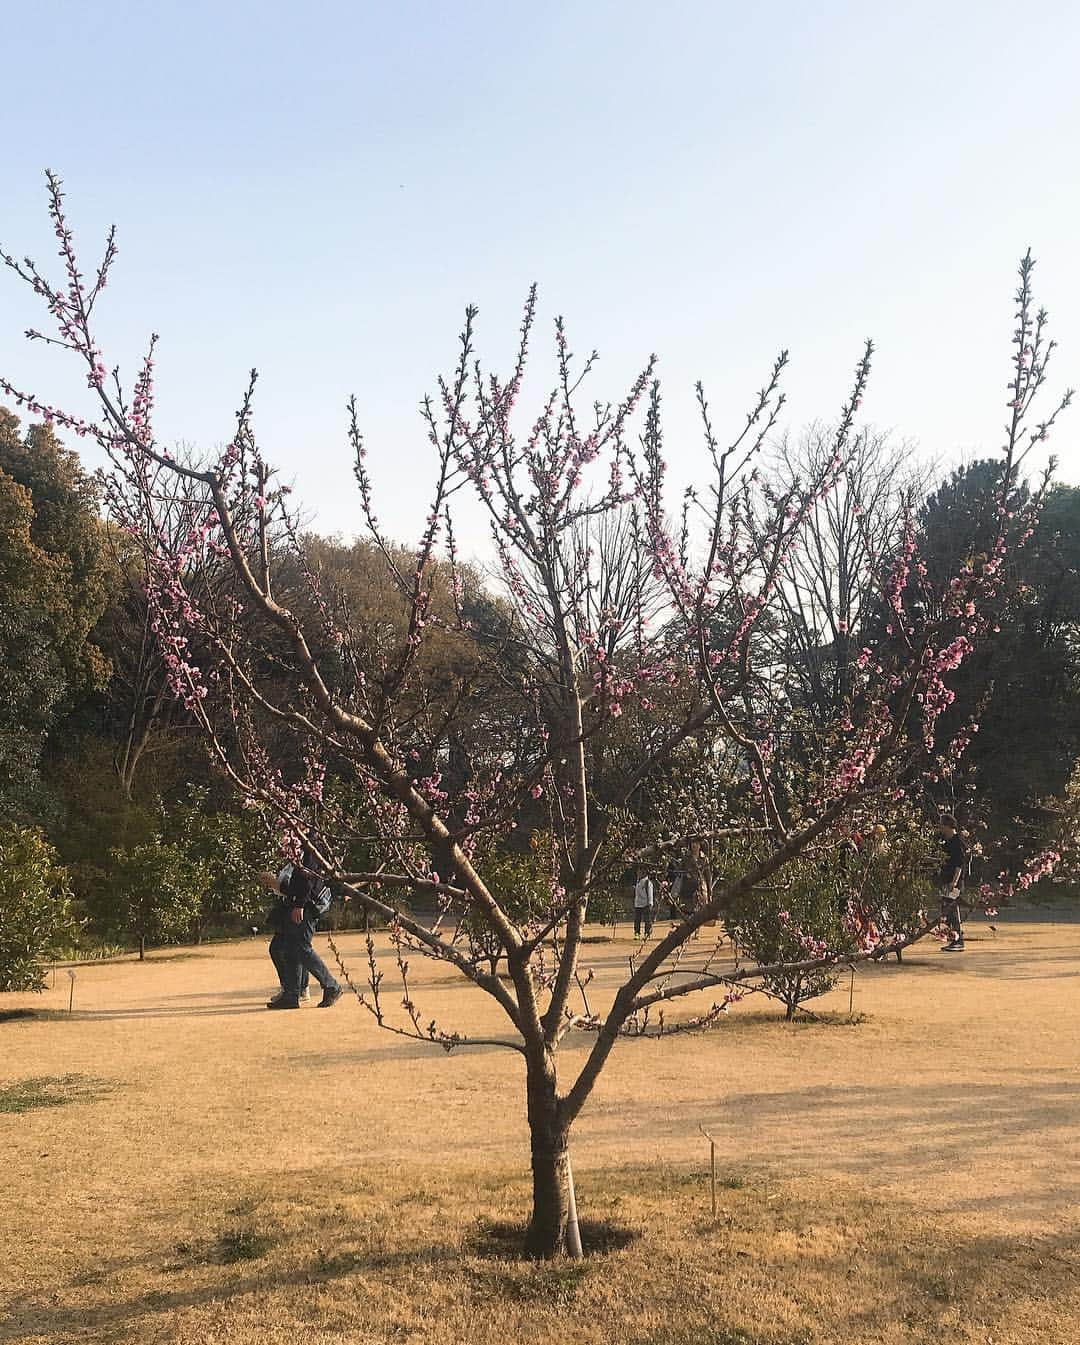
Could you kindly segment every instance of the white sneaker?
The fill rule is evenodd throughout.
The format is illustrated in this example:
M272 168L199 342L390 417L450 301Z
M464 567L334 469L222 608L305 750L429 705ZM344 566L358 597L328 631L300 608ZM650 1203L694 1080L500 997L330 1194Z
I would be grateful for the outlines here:
M300 993L299 998L301 1003L306 1003L311 1001L311 994L310 987L306 987Z

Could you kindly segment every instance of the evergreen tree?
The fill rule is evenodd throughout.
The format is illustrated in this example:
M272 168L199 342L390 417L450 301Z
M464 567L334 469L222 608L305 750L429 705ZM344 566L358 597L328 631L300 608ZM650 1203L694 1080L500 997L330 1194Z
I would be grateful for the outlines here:
M94 484L80 466L77 457L58 442L49 426L39 424L20 436L18 418L0 407L0 813L25 819L39 817L47 805L41 793L39 764L50 732L80 701L107 681L108 663L91 637L107 602L109 569Z

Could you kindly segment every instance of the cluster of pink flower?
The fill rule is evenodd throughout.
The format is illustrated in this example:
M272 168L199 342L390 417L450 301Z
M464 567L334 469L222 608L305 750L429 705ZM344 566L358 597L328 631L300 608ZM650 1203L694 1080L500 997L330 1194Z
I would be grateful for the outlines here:
M973 645L966 635L956 637L948 646L937 651L928 650L920 676L920 688L915 697L923 709L923 728L924 742L928 749L932 747L936 724L941 716L955 700L955 692L943 681L943 674L955 670L972 651Z
M893 620L887 627L887 634L911 634L904 607L904 596L913 563L916 557L916 543L914 523L910 516L905 521L904 535L901 549L891 567L885 588L885 597L890 610L894 615Z
M781 924L808 959L824 959L831 956L829 947L826 941L818 939L793 920L789 910L779 910L778 917Z
M885 699L881 697L868 707L867 718L857 731L852 726L845 731L857 733L856 741L848 749L824 787L821 796L814 800L815 807L855 791L864 781L878 758L882 743L894 727L892 717Z
M1017 885L1021 890L1026 890L1041 879L1052 874L1061 861L1061 853L1052 847L1048 847L1026 862L1023 870L1017 879Z
M646 536L652 561L652 578L665 582L678 609L685 614L693 610L695 602L695 590L678 555L676 544L657 515L650 510L645 517Z
M273 766L265 749L250 730L240 730L244 740L243 755L247 771L247 781L244 801L246 807L266 806L281 854L295 862L300 858L303 842L302 832L310 826L313 806L324 801L325 765L317 753L310 749L304 751L304 773L292 784L286 783L280 770Z
M879 946L887 937L879 927L876 920L863 901L851 897L847 902L842 913L842 924L854 938L859 951L869 953ZM857 844L861 839L860 833L854 833L852 838Z
M418 791L433 808L437 808L447 800L448 796L447 792L441 788L443 778L441 771L435 770L428 775L416 781L416 787Z

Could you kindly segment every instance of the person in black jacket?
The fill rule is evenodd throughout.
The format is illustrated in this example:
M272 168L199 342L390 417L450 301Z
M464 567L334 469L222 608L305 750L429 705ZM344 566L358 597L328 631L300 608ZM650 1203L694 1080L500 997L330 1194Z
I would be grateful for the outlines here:
M319 920L330 906L329 889L315 870L313 855L306 848L302 851L299 864L289 864L277 875L266 872L258 874L259 883L282 898L273 912L274 933L269 951L283 989L269 1001L267 1007L273 1009L296 1009L300 1007L303 973L307 972L319 982L323 992L319 1008L332 1007L343 995L342 987L313 948L312 940Z
M960 912L960 903L962 884L966 862L966 853L958 831L956 819L953 815L945 815L940 819L939 826L944 854L938 877L942 895L942 911L944 920L954 935L939 951L945 952L964 952L964 938Z
M268 913L264 923L273 935L268 950L278 975L279 985L279 996L286 991L291 972L287 970L287 959L285 955L284 925L291 915L291 908L284 895L284 887L292 876L293 864L287 861L275 876L266 872L258 874L258 881L279 898ZM310 1000L310 974L302 964L300 969L299 998L302 1005Z

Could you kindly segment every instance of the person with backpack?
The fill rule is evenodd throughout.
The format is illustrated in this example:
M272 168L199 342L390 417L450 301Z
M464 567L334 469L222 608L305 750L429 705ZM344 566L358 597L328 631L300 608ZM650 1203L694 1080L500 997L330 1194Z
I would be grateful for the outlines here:
M286 862L276 875L261 872L257 877L261 885L271 890L280 898L268 912L263 922L264 926L272 935L268 950L278 975L279 994L286 991L285 959L283 955L285 922L290 916L291 908L284 903L283 890L292 873L293 865ZM300 992L299 997L301 1004L309 1002L311 997L309 985L310 975L306 967L301 966ZM258 933L259 927L254 926L252 931Z
M644 922L644 939L651 937L655 899L655 890L652 880L639 870L634 890L634 938L640 940L642 924Z
M960 912L961 894L967 859L955 816L945 815L940 818L939 826L944 854L938 877L942 895L942 913L944 921L952 932L952 938L941 947L940 952L964 952L964 938Z
M270 922L274 932L269 949L282 989L267 1003L269 1009L299 1009L306 975L314 977L324 991L318 1008L332 1007L342 996L343 988L314 949L312 941L319 920L328 910L331 903L330 889L314 869L315 860L309 849L305 848L298 864L286 864L277 876L268 872L258 874L260 884L281 897L271 914Z

